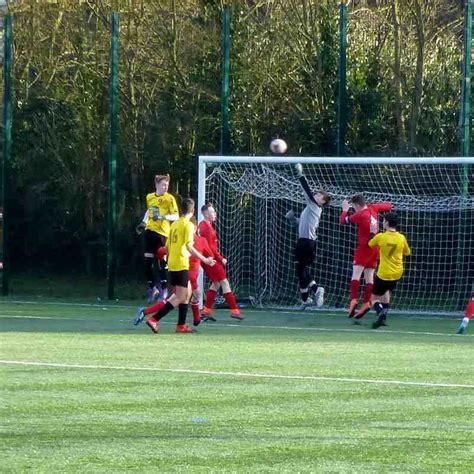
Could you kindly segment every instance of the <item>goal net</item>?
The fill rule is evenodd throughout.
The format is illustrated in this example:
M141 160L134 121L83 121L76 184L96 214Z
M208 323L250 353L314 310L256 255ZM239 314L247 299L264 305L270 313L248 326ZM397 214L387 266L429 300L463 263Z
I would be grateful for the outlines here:
M228 259L228 274L231 284L239 299L261 307L297 307L300 299L292 250L298 237L297 230L284 217L290 209L298 216L305 206L305 197L294 168L295 163L303 163L304 173L312 189L328 191L332 196L331 204L324 208L318 232L317 255L313 271L316 282L325 288L325 308L345 308L348 304L353 252L356 244L356 230L354 226L340 225L338 221L342 200L363 192L368 202L391 201L400 218L400 230L406 235L413 254L405 260L405 273L394 294L393 305L398 309L421 312L451 312L460 310L466 304L474 278L474 195L473 158L338 158L220 157L200 156L199 161L199 206L208 201L215 205L218 215L216 224L222 252Z

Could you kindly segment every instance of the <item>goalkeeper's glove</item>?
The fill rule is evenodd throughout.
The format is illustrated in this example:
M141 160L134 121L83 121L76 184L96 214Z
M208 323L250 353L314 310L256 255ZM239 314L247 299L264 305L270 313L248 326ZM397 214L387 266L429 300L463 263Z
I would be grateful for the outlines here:
M140 235L143 233L146 227L146 224L144 222L140 222L135 229L137 234Z
M303 167L301 163L297 163L295 166L295 170L297 174L298 179L299 178L303 176Z

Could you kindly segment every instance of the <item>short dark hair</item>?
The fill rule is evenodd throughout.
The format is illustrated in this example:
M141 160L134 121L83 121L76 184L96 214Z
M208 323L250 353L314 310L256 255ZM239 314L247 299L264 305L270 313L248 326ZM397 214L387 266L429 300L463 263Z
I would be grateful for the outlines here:
M210 207L214 207L214 205L212 203L208 202L204 204L201 208L201 212L203 213L207 211Z
M182 216L195 210L194 209L195 204L193 199L191 198L186 198L182 200L180 208Z
M389 226L389 227L396 228L398 227L398 224L399 220L398 215L394 212L389 212L383 215L383 219L386 220Z
M320 194L322 195L325 201L324 205L328 205L331 201L331 195L327 192L323 190L320 190L319 193Z
M364 195L360 194L353 196L351 199L352 204L356 204L360 206L365 206L366 204L366 200Z

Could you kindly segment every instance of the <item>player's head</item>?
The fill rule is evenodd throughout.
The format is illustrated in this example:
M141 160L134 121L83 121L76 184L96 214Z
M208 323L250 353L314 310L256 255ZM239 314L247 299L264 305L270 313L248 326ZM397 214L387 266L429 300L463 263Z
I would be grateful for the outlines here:
M315 200L319 206L324 206L330 203L331 199L331 198L330 194L325 191L321 190L316 192L313 196Z
M390 212L383 215L383 228L386 229L393 228L391 229L396 229L398 226L399 218L398 220L398 215L394 212Z
M360 194L357 195L356 195L351 198L351 202L353 205L355 210L358 211L366 207L366 200L364 195Z
M189 198L186 198L182 200L180 208L181 214L182 215L184 215L193 214L195 209L195 204L193 199Z
M204 218L210 222L214 222L217 218L217 214L213 205L213 204L208 202L201 207L201 212Z
M169 187L170 177L168 174L166 175L156 175L155 178L155 183L156 193L157 195L161 195L167 192Z

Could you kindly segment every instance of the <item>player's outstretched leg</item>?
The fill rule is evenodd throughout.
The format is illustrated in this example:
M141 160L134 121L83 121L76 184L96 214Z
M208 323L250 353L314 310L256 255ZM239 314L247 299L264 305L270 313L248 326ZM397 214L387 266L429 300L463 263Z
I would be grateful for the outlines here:
M136 315L133 321L133 324L136 325L140 324L145 318L147 316L153 315L157 313L163 308L166 303L166 301L161 301L157 303L145 308L144 307L140 307L137 311Z

